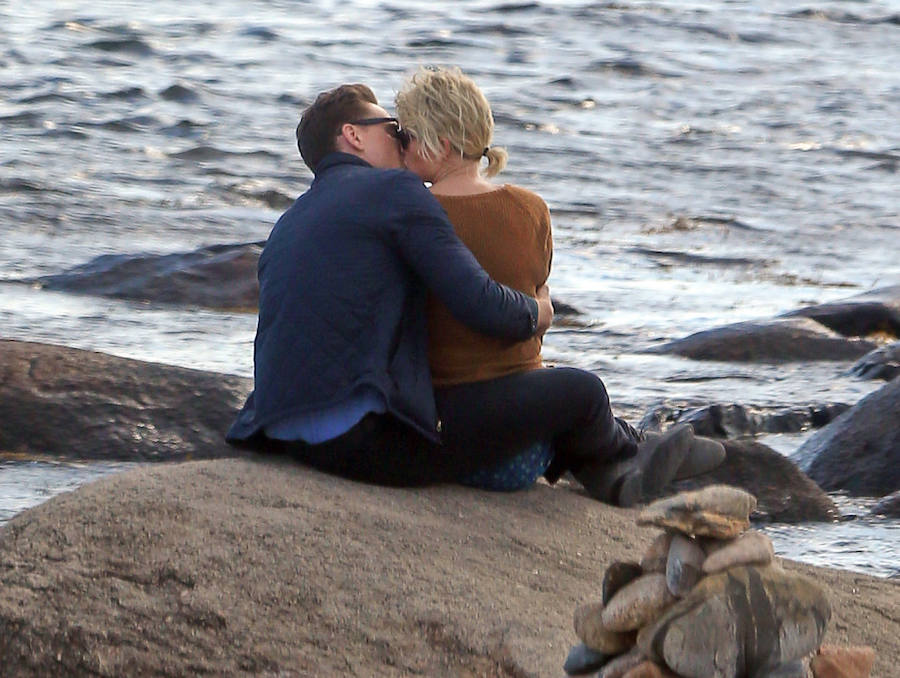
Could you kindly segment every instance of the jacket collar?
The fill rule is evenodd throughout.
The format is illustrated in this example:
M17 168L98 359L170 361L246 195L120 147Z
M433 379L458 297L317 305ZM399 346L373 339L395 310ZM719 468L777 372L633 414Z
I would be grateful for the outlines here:
M373 167L370 163L357 156L347 153L336 151L328 154L319 161L315 174L317 177L330 168L338 165L347 164L358 165L368 167Z

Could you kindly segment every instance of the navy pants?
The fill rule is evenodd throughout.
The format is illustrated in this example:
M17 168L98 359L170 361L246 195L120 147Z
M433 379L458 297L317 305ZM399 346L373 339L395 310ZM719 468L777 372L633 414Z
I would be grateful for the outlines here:
M354 479L396 486L414 486L463 480L482 470L501 465L536 443L548 443L554 455L544 475L553 483L567 470L577 471L584 463L597 460L613 463L633 456L637 450L638 433L626 423L613 417L605 386L595 374L574 368L543 368L489 380L436 389L435 397L442 428L442 444L434 443L392 416L369 414L339 438L313 445L300 442L272 443L313 467Z

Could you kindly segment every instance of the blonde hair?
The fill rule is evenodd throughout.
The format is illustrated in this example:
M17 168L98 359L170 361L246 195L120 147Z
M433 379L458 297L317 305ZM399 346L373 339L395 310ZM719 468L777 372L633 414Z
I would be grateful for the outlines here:
M419 153L430 161L439 155L441 148L440 139L447 138L452 149L463 158L474 160L486 157L489 165L481 171L488 177L495 176L505 167L508 155L505 149L491 146L494 122L489 103L479 88L457 67L445 68L421 68L406 81L396 96L396 111L402 127L407 129L419 142Z

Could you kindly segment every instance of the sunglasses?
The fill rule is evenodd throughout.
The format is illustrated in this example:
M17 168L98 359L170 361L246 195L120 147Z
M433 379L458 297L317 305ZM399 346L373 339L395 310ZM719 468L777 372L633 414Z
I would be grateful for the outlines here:
M405 150L408 146L412 137L409 132L401 127L399 121L393 117L373 117L349 121L349 124L362 125L364 126L377 124L390 123L389 133L400 142L401 148Z

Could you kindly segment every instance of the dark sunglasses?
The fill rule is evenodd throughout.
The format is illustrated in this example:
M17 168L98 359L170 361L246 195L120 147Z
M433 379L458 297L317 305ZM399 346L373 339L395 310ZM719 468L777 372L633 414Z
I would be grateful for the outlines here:
M409 132L401 127L399 121L393 117L373 117L349 121L349 124L362 125L364 126L377 124L390 123L389 133L400 142L401 148L405 150L408 146L412 137Z

